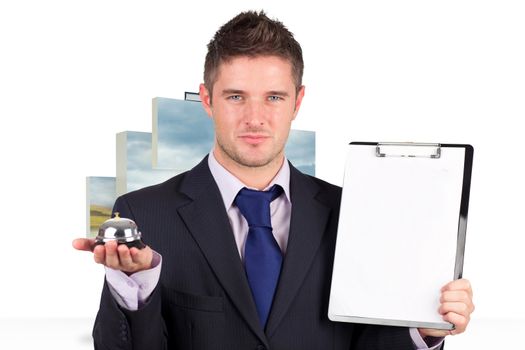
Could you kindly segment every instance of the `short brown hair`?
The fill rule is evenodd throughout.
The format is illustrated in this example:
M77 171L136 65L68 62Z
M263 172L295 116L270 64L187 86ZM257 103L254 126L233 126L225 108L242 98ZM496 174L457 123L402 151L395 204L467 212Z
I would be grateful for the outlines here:
M205 59L204 76L204 83L211 96L213 86L216 80L219 66L222 62L227 62L233 58L241 56L255 57L262 56L277 56L289 60L292 67L292 74L297 90L301 87L304 66L301 46L294 38L292 33L279 21L268 18L264 12L247 11L241 13L222 26L216 33L208 45L208 52Z

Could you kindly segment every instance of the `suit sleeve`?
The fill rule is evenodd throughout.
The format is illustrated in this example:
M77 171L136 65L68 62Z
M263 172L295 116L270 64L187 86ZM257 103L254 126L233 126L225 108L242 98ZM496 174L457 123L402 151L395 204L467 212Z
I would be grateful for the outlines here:
M166 343L166 328L161 313L161 303L160 288L158 284L148 301L138 310L132 311L121 308L113 297L109 289L107 282L104 282L99 309L93 330L93 337L96 350L117 349L132 350L163 350L167 348ZM124 198L119 196L114 206L113 212L119 212L121 217L133 219L132 213Z
M97 315L93 331L93 337L96 350L116 349L135 350L162 350L166 349L166 335L164 323L161 316L161 301L158 289L155 290L148 303L143 307L136 311L130 311L119 307L117 303L113 298L106 283L103 289L99 311Z
M410 329L403 327L369 325L368 325L356 325L354 332L356 332L350 350L358 349L363 350L408 350L417 349L413 342L408 330ZM443 343L439 349L443 350L444 346Z

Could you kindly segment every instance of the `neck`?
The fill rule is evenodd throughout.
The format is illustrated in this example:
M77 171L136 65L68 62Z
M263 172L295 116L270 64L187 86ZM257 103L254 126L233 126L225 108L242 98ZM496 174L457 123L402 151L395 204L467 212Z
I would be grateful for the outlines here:
M213 153L218 163L222 166L242 182L242 183L251 188L262 190L267 187L277 174L281 168L284 160L284 155L282 154L278 157L277 157L269 163L263 166L245 166L234 161L226 157L222 156L223 155L214 148Z

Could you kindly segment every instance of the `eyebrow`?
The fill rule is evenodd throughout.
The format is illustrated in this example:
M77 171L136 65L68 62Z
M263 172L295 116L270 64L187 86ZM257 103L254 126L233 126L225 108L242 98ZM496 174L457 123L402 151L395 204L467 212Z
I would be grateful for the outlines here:
M226 89L222 90L221 95L238 95L245 94L245 90L233 89ZM284 91L273 90L266 92L266 95L274 96L289 97L289 96L288 92Z
M285 91L270 91L266 94L273 96L289 97L289 94Z
M233 89L224 89L226 90L222 90L221 95L229 95L233 94L237 95L240 94L244 94L244 92L243 90Z

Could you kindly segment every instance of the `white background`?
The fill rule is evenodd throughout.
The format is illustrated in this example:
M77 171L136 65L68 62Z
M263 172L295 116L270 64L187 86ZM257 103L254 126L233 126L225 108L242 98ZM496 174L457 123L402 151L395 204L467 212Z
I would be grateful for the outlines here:
M151 132L151 99L156 96L183 98L183 91L196 91L201 80L206 45L218 27L243 9L265 9L270 16L279 18L294 32L304 51L306 96L295 128L317 131L317 176L341 185L347 143L351 141L414 141L474 144L475 156L464 275L473 282L477 309L468 333L450 339L447 349L500 348L510 344L524 346L516 331L525 325L523 269L524 265L523 200L525 196L524 129L520 120L525 114L525 4L521 1L420 0L323 2L245 1L183 2L177 1L20 1L0 2L0 117L2 234L0 301L0 344L12 341L12 348L21 348L32 341L44 349L54 347L32 337L78 337L63 326L79 323L78 347L88 344L91 323L97 309L103 269L93 263L90 254L73 251L70 241L85 232L85 176L115 176L115 133L126 130Z

